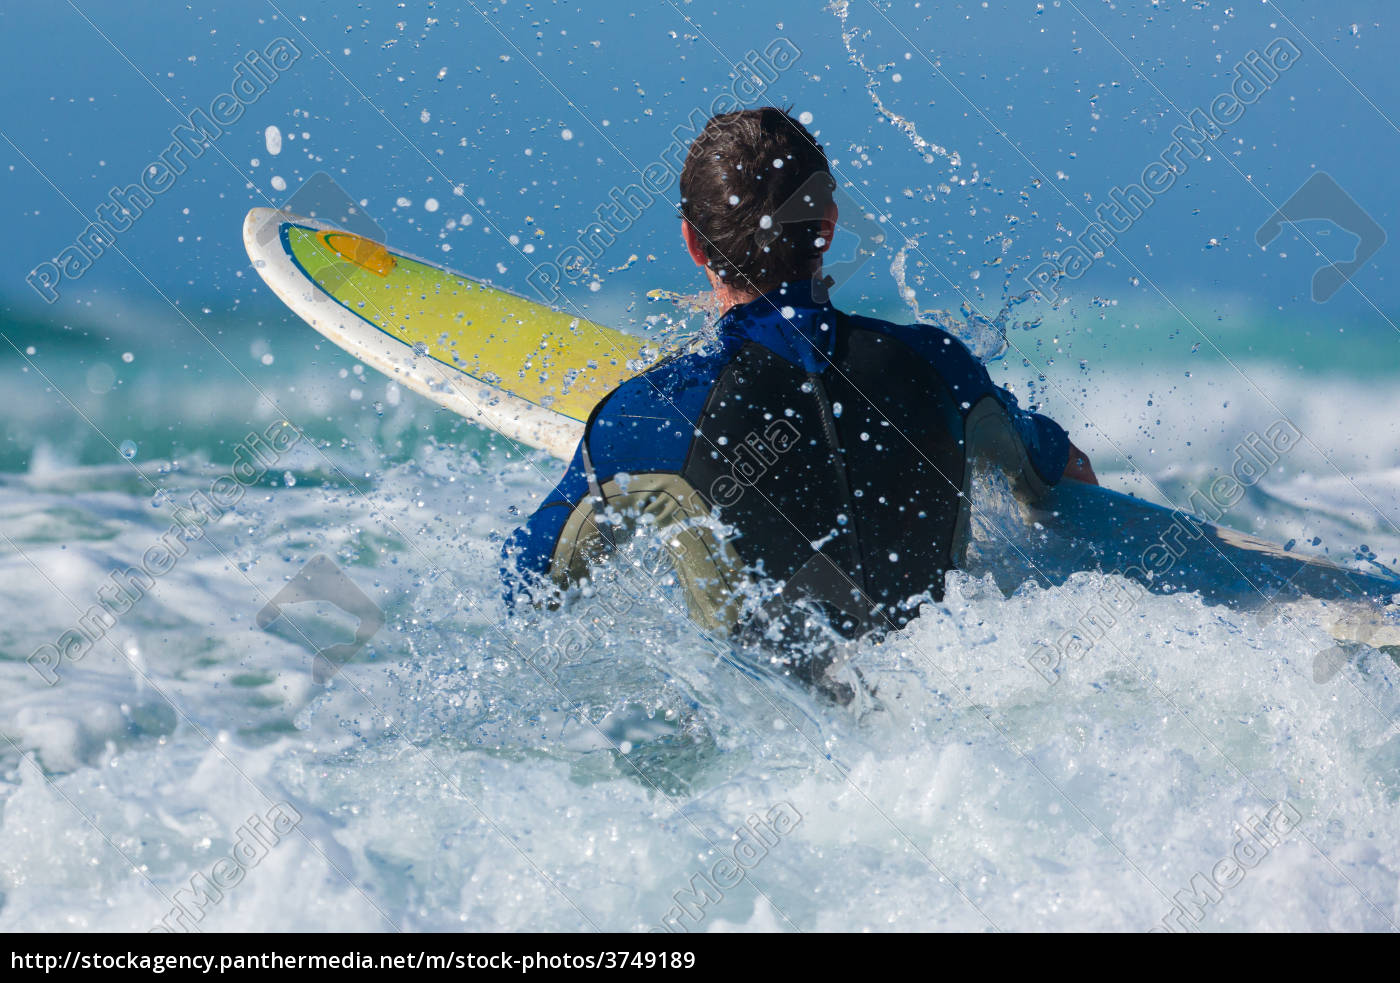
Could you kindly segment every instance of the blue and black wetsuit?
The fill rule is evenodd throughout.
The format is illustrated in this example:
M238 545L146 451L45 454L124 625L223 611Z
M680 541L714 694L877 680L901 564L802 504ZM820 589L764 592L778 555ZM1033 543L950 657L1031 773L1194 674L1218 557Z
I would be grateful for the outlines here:
M849 316L813 299L809 283L786 286L729 311L718 324L718 343L674 358L621 385L595 409L564 479L506 546L508 586L528 592L530 582L576 583L626 528L652 523L662 528L693 617L708 630L737 634L760 625L767 638L784 635L784 619L800 609L804 625L816 607L830 628L847 639L897 629L916 615L921 596L942 597L945 572L958 566L966 547L969 459L983 456L1004 469L1033 497L1061 479L1070 446L1064 429L1044 416L1022 410L959 341L941 329Z

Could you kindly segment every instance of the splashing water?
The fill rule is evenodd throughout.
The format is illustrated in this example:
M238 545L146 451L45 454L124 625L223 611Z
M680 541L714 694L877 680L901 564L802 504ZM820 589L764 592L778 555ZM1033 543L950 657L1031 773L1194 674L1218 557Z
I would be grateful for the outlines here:
M912 121L887 107L879 93L880 82L878 76L892 67L887 64L871 70L855 47L855 41L862 34L858 28L848 27L849 0L836 0L826 8L836 15L841 25L841 37L850 61L865 77L865 87L876 110L882 118L904 133L914 147L923 154L926 163L933 163L936 158L946 158L952 168L960 168L962 161L958 153L925 138L920 134Z
M1032 330L1043 322L1041 317L1021 322L1011 321L1013 310L1036 297L1033 289L1014 295L1004 290L1001 309L990 319L976 311L965 298L958 316L937 308L921 309L917 302L917 292L908 283L907 258L910 251L919 252L920 234L909 236L893 258L890 269L901 300L908 306L917 322L933 324L948 331L965 343L977 358L985 363L1003 358L1009 346L1007 334L1010 329ZM946 159L951 170L962 168L961 154L924 138L913 121L889 108L879 94L879 76L893 67L893 63L871 69L854 44L863 32L848 24L849 0L836 0L827 7L840 20L842 41L851 64L862 73L866 90L878 115L903 133L913 146L923 154L924 162L932 164L938 158ZM1000 255L987 265L1001 266L1014 241L1007 229L994 235L1000 242ZM951 192L953 184L975 183L982 177L974 165L972 176L965 179L939 181L937 190L945 195ZM1011 283L1011 274L1008 270L1005 283Z
M974 311L965 300L960 309L960 317L942 309L921 307L918 303L916 289L908 284L907 262L909 252L917 249L920 236L908 238L892 260L890 270L901 298L911 311L914 321L934 325L952 334L967 345L974 356L984 363L1001 359L1010 346L1007 332L1013 329L1029 331L1039 327L1044 318L1038 317L1024 321L1012 321L1012 314L1016 308L1034 298L1034 290L1028 290L1018 295L1004 297L1003 305L996 315L990 319Z
M296 384L292 417L331 416L324 454L305 440L167 572L51 687L24 660L73 625L109 578L161 540L178 506L228 471L231 460L125 461L107 446L99 464L77 464L52 450L0 479L9 551L0 557L0 589L17 617L0 626L5 783L0 786L0 927L22 931L54 924L144 931L169 913L168 897L230 853L241 824L280 800L304 818L199 924L204 930L655 928L699 871L696 860L781 802L803 818L703 920L702 928L1149 928L1171 911L1171 897L1233 850L1235 826L1286 799L1304 821L1201 920L1211 928L1386 927L1396 894L1400 670L1384 655L1363 649L1319 682L1311 654L1333 644L1319 612L1268 621L1207 606L1193 595L1147 597L1050 685L1026 663L1039 644L1079 630L1075 613L1104 597L1104 576L1088 573L1046 589L998 566L997 537L981 525L1015 504L979 489L978 561L905 631L851 653L872 700L841 709L756 664L720 657L685 616L672 573L663 569L639 589L619 558L563 611L504 618L497 567L501 536L550 491L559 467L441 416L412 393L374 413L354 392L371 384L352 372L327 396L323 354L277 362ZM385 627L323 688L311 682L311 642L344 642L354 625L337 613L294 604L266 631L253 615L315 553L331 555L384 612ZM1276 540L1311 538L1325 512L1328 542L1364 541L1389 561L1397 539L1347 522L1356 493L1301 480L1240 505L1239 524ZM247 427L237 379L220 390L168 371L165 400L187 419L184 440L217 450ZM1299 389L1287 409L1319 440L1382 408L1339 386ZM1374 474L1366 494L1400 520L1387 473ZM122 434L156 449L159 430ZM109 415L127 419L136 403L107 403ZM1185 428L1189 406L1167 422ZM1105 392L1104 414L1123 397Z

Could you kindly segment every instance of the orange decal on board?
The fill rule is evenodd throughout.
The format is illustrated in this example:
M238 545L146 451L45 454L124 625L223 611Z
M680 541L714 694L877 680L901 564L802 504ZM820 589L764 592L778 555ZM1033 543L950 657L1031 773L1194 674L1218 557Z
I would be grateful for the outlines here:
M318 237L325 246L343 258L381 277L387 277L397 264L394 256L383 246L371 240L349 233L337 231L320 232Z

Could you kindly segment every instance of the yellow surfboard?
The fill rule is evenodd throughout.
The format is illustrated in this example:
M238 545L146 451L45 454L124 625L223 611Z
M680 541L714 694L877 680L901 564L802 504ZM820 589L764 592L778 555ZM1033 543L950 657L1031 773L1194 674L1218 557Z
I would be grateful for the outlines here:
M244 220L244 243L255 268L276 295L320 333L361 360L447 408L509 437L565 459L571 456L590 411L612 388L656 362L664 353L641 338L558 311L327 224L274 209L256 208Z

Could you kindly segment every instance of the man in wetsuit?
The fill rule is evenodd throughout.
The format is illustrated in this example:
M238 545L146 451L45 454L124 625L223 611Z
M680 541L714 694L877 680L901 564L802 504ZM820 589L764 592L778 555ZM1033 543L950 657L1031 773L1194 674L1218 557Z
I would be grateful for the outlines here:
M717 115L691 145L681 176L683 242L691 258L704 269L722 312L714 345L666 360L616 389L595 408L566 475L506 547L508 589L543 601L539 585L573 585L628 532L652 523L661 529L694 618L705 630L778 649L796 674L819 683L831 651L813 638L856 639L897 630L916 616L922 597L942 598L945 572L958 566L966 547L970 461L976 457L1004 469L1025 496L1036 497L1064 476L1095 482L1089 462L1052 419L1023 410L955 337L929 325L897 325L840 312L828 302L821 260L834 234L837 214L826 154L801 124L776 108Z

